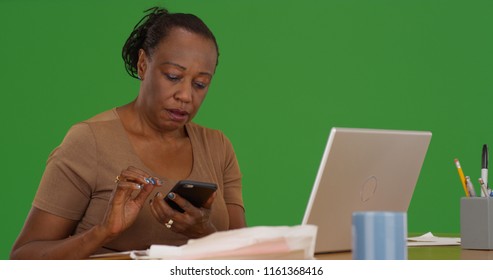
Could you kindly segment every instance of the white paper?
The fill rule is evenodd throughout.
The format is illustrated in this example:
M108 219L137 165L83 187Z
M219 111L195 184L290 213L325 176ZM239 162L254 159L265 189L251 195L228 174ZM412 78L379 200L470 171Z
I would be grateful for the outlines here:
M443 237L439 237L435 236L430 232L429 232L425 234L417 237L413 237L407 238L407 246L443 246L460 245L460 238Z
M218 232L202 238L189 240L187 244L182 246L152 245L143 257L142 252L136 253L132 253L131 257L135 259L245 259L280 258L309 259L313 259L315 243L316 239L317 227L313 225L301 225L297 226L261 226Z

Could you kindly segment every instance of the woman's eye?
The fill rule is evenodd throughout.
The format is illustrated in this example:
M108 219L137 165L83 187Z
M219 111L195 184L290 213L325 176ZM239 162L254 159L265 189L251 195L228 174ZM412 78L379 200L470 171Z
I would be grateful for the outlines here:
M207 86L207 84L200 82L196 82L194 83L197 88L202 89L206 88Z
M166 78L171 81L177 81L181 78L177 75L171 74L165 74Z

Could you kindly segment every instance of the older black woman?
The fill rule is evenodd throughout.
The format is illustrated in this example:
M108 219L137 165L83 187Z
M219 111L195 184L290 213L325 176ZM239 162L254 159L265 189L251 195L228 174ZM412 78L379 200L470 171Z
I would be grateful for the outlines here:
M72 127L62 142L50 155L31 210L23 228L13 247L11 259L84 259L96 253L146 249L152 244L183 245L191 238L199 238L218 231L246 227L242 195L241 174L232 144L222 132L204 127L192 122L206 96L217 66L219 53L215 37L202 20L192 14L170 13L165 9L156 7L149 10L136 26L123 47L123 57L127 73L140 80L140 90L135 100L130 103L99 114ZM201 207L196 207L177 194L168 195L186 212L181 213L170 207L163 199L176 182L183 179L216 183L219 190Z

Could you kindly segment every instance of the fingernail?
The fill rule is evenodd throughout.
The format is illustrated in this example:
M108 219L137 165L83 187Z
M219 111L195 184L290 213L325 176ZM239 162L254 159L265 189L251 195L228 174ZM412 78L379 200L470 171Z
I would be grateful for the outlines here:
M160 185L163 185L164 183L164 181L160 179L156 182Z
M172 200L176 199L175 198L175 194L172 192L171 191L168 195L168 198Z
M162 198L161 197L163 196L159 191L156 195L156 197Z
M144 179L147 184L151 184L155 185L156 184L156 180L154 178L150 177Z

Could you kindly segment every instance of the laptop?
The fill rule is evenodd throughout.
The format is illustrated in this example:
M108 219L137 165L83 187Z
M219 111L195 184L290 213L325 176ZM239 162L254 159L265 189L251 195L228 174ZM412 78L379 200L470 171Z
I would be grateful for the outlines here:
M318 229L315 248L315 253L322 253L352 250L352 213L356 211L394 211L407 212L432 135L429 131L414 131L344 128L332 128L326 146L305 212L302 223L317 225Z

